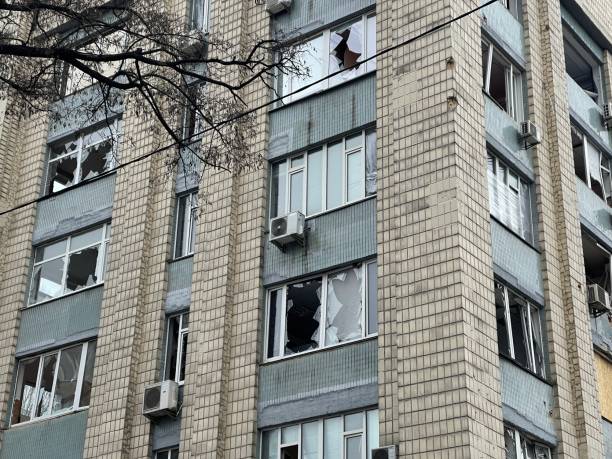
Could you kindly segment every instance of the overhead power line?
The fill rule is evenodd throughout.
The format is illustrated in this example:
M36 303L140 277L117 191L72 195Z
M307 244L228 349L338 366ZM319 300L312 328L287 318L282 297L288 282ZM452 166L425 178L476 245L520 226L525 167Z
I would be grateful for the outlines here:
M344 72L352 70L364 64L377 58L414 42L428 35L444 28L500 0L488 0L488 1L456 17L441 23L415 36L390 47L384 49L352 66L338 70L285 95L276 98L222 121L216 125L207 128L195 134L184 140L191 140L226 124L231 123L243 117L282 101L287 98L305 91ZM119 170L144 160L156 154L161 153L177 146L178 142L173 142L142 155L120 164L96 176L82 181L63 190L28 201L6 210L0 212L0 216L2 216L28 206L42 202L62 194L102 179L114 173Z

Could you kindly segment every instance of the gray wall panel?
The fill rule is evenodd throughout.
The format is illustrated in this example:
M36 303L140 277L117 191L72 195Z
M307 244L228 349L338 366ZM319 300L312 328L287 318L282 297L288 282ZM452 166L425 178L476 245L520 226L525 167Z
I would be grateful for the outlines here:
M484 22L485 29L491 33L497 40L502 42L504 49L519 57L523 61L525 60L523 38L523 27L505 7L500 3L496 2L482 10L482 15Z
M33 237L33 246L45 240L69 234L82 228L102 222L111 218L116 175L109 176L81 187L76 190L67 191L43 201L38 206Z
M3 442L0 451L0 459L80 459L83 454L86 427L87 423L87 410L47 420L43 420L27 425L12 427L3 433Z
M273 27L275 32L280 32L289 38L299 35L307 34L353 14L368 8L373 8L375 4L375 0L294 0L292 5L289 11L275 16L273 20Z
M18 356L31 353L77 341L97 336L103 292L103 286L98 286L58 299L22 310L16 351Z
M553 409L553 387L547 384L525 370L500 357L501 371L502 407L504 419L525 431L534 435L550 444L556 444L556 436L553 418L549 415L549 411Z
M309 417L316 417L339 411L362 408L377 403L377 339L372 339L303 355L260 366L258 404L259 426L296 421L305 417L303 410L307 408Z
M297 245L288 246L284 253L271 243L267 243L264 262L264 284L267 285L298 277L376 255L376 199L369 199L353 205L307 220L307 225L310 229L307 235L307 247L303 248ZM342 227L342 231L337 230Z
M268 157L271 160L280 156L306 148L310 145L318 143L351 130L358 129L375 122L376 118L376 81L373 73L351 82L310 97L297 101L275 110L270 113L270 137Z
M511 281L512 286L518 288L535 300L543 304L544 293L542 275L540 267L540 255L537 250L528 245L498 222L492 219L491 222L493 259L495 272L506 280Z
M152 430L151 434L152 438L152 449L154 450L164 449L179 445L180 437L180 431L181 417L165 417L152 424Z

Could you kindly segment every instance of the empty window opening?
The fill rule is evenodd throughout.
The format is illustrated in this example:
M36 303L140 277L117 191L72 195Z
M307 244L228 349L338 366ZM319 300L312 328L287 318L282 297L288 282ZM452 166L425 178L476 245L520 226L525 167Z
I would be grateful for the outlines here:
M326 346L331 346L361 338L377 333L376 302L376 262L372 261L357 267L353 267L312 279L290 284L281 288L271 290L268 295L266 354L268 358L282 357Z
M106 253L110 237L110 223L70 237L56 242L35 248L29 303L33 304L101 283L104 277Z
M603 102L602 93L603 86L602 82L601 65L589 50L570 34L572 33L564 29L564 35L563 39L566 69L567 74L578 84L589 97L599 104Z
M611 284L611 274L610 270L611 260L611 256L609 251L587 234L583 232L582 237L582 241L586 281L587 285L596 284L603 288L608 295L612 294Z
M16 424L29 421L38 418L61 414L89 405L90 399L96 344L95 340L46 354L21 360L18 364L15 392L12 409L11 424Z
M485 93L501 108L505 111L517 121L521 122L524 118L523 83L522 74L520 70L506 58L490 43L483 41L482 46L483 78L483 88Z
M499 352L512 359L520 365L541 377L545 377L545 371L543 347L543 340L540 309L499 282L495 283L495 296Z
M591 140L576 127L572 124L571 131L574 162L576 175L598 196L608 204L608 206L612 206L612 162L610 157L596 148Z
M175 232L174 251L174 258L178 258L189 255L194 253L195 243L196 224L198 213L198 193L196 191L177 197Z
M173 380L180 384L184 382L186 362L189 316L188 312L168 318L168 325L166 337L166 351L164 375L166 380Z

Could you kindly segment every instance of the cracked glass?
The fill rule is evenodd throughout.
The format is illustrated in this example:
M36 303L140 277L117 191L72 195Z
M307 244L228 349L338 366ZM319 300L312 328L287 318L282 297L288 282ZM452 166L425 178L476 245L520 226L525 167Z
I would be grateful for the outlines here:
M292 284L287 287L286 311L286 317L285 356L319 347L319 330L321 310L321 300L322 278L317 278L308 281Z
M361 337L363 328L362 319L362 288L361 269L357 268L352 268L329 276L327 284L327 297L325 341L325 345L331 345L355 339Z

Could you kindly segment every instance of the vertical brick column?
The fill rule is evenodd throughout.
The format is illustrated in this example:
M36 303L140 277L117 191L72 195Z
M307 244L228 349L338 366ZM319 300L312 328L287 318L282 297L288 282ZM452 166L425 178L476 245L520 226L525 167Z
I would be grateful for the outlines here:
M530 103L530 116L544 131L544 142L533 150L535 169L540 249L542 253L546 306L546 323L551 379L554 384L555 402L553 413L560 442L557 450L560 457L602 457L601 434L589 315L585 297L583 257L570 128L561 20L559 2L552 0L542 2L530 0L526 2L527 12L525 20L526 43L529 60L528 82Z
M400 457L428 458L435 457L503 457L503 436L488 202L481 71L480 21L476 14L383 57L378 64L378 122L379 140L378 241L381 285L379 289L379 376L382 443L399 443ZM379 49L404 40L477 6L477 1L457 2L446 0L384 0L379 3Z

